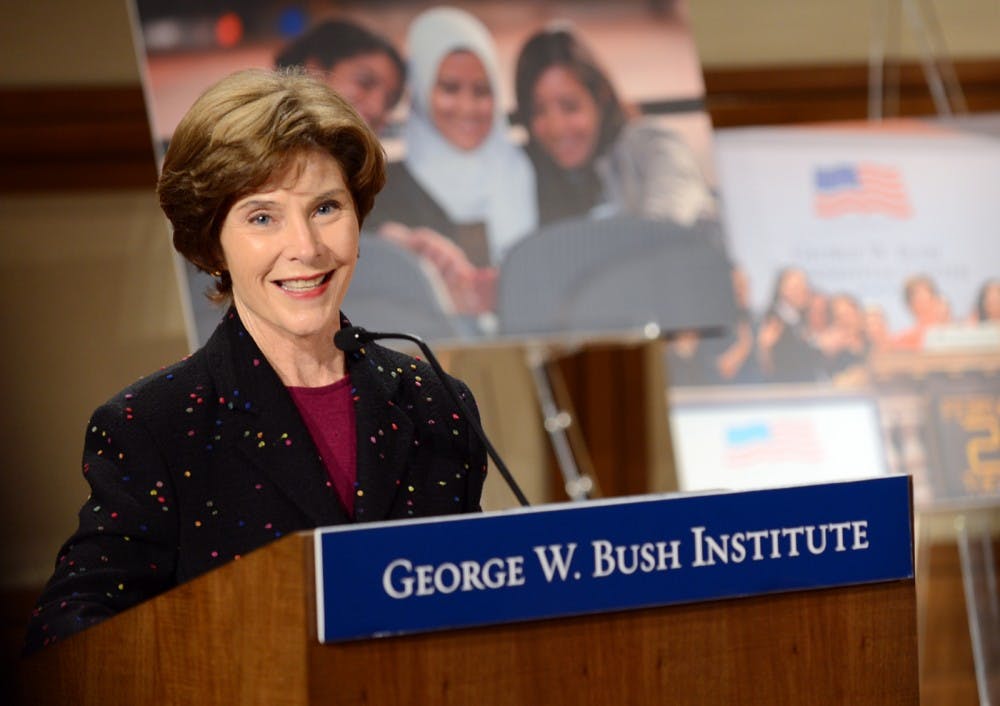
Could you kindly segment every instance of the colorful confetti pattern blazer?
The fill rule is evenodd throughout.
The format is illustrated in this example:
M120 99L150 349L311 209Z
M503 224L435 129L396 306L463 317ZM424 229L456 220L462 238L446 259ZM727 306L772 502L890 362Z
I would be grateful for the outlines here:
M290 395L232 309L205 346L185 360L138 382L95 411L86 432L83 472L92 492L79 515L79 528L60 550L55 570L31 618L25 649L29 653L294 531L350 522ZM357 419L357 477L354 517L361 522L477 511L486 469L485 450L426 363L373 344L347 358ZM466 386L457 384L472 410L476 405Z

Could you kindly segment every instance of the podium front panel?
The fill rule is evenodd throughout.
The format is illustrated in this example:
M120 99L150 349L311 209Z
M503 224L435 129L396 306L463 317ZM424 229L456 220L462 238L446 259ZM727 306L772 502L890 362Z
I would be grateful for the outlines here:
M560 505L425 521L393 522L318 530L315 535L318 633L322 642L392 635L679 604L770 593L906 579L914 576L909 477L896 476L867 480L730 493L653 496Z

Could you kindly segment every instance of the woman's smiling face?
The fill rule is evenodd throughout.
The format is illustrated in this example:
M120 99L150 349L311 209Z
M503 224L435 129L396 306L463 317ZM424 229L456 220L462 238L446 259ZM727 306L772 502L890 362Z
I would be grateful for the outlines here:
M220 232L220 243L226 268L231 276L233 299L242 320L256 340L278 340L288 342L317 336L330 337L339 329L339 311L352 277L358 256L359 226L351 195L338 162L326 152L309 151L293 159L287 170L258 191L239 198L228 212Z
M529 128L535 140L557 165L565 169L576 169L584 166L592 160L596 149L600 128L600 111L592 94L579 80L573 72L564 66L554 65L542 72L536 81L533 92L533 102Z
M456 51L449 54L441 61L430 96L430 117L435 127L448 142L460 149L466 151L476 149L486 140L493 126L494 106L494 97L486 70L479 58L469 51Z

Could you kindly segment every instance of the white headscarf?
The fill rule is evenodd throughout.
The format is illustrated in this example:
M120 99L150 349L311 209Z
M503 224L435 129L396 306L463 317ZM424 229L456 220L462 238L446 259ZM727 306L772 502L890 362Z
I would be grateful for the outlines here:
M407 153L405 162L412 175L455 223L485 222L492 261L498 263L508 248L537 227L535 176L529 160L522 150L508 140L508 123L501 103L499 75L493 42L488 30L476 18L457 8L437 7L420 14L411 24L408 33L409 73L411 111L405 126ZM484 66L494 99L493 127L484 142L473 150L461 150L446 140L435 127L429 113L430 95L435 84L440 63L448 54L461 50L474 54Z

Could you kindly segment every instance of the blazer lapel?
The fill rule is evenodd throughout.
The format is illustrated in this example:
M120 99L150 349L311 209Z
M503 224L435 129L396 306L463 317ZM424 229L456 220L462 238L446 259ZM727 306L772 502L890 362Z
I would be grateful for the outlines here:
M356 414L358 491L355 498L355 518L359 521L375 521L389 518L396 497L400 493L408 458L414 443L414 425L408 414L397 406L399 387L408 371L393 366L379 353L380 349L371 345L357 353L347 355L348 369L352 382Z
M220 402L235 413L231 423L236 425L236 449L250 462L263 471L278 489L317 526L347 523L350 519L337 498L315 445L290 395L236 315L235 310L231 308L224 322L208 344L211 367L220 391Z

